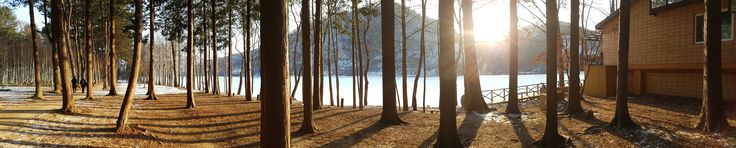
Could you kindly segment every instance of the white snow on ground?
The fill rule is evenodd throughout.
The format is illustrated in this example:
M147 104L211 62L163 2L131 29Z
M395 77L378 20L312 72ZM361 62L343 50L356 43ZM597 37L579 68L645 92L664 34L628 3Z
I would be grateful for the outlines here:
M532 118L528 118L530 114L525 112L521 114L507 114L499 112L492 112L484 114L481 114L476 112L472 112L468 114L472 115L477 116L482 118L484 122L491 121L501 123L507 123L509 122L509 118L522 118L522 120L533 120Z
M35 87L31 86L9 86L0 88L1 89L7 89L11 91L0 91L0 98L3 100L10 101L15 99L20 100L24 99L31 96L35 93ZM175 94L186 93L186 90L182 88L178 88L170 86L156 85L155 90L156 94ZM144 96L147 92L147 84L138 84L135 88L135 94L138 98L138 96ZM127 88L128 83L118 83L117 88L118 95L124 95ZM103 90L94 90L93 95L98 96L108 95L109 90ZM53 87L43 87L43 91L45 92L45 95L51 95L48 91L52 91ZM86 94L81 92L81 88L78 88L76 93L73 95L78 96L83 96Z
M156 85L155 86L155 91L157 95L164 94L173 94L186 93L186 90L170 86ZM147 84L137 84L135 88L135 95L138 96L145 96L148 90ZM117 88L117 93L120 95L124 95L127 89L128 83L118 83ZM94 95L107 95L109 91L110 90L95 90L93 94ZM76 91L81 92L81 89Z

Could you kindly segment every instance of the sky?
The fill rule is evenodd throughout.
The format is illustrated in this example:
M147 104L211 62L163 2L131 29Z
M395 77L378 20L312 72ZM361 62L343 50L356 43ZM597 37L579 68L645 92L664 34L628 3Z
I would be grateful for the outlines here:
M482 42L491 42L501 40L505 37L508 32L509 16L509 0L475 0L473 16L474 16L474 24L476 32L476 40ZM594 10L590 12L590 19L587 23L588 29L593 30L595 25L608 15L603 12ZM20 22L28 24L30 21L28 8L25 6L14 8L14 12ZM437 2L436 0L429 0L427 7L427 17L436 19L438 15ZM565 0L567 4L564 8L560 9L559 16L560 21L566 22L570 22L570 11L569 0ZM602 10L608 10L610 4L602 0L581 0L587 3L593 2L594 7L602 8ZM407 6L414 11L421 12L421 0L407 0ZM519 6L518 11L519 18L534 21L533 16L526 10ZM37 26L40 28L43 27L43 20L41 17L41 13L34 9L35 13ZM235 33L234 41L238 41L235 48L242 49L242 37L239 37L239 33ZM290 21L289 29L293 31L296 27L293 22L295 18L290 18L289 23ZM529 25L529 23L519 19L519 25L524 26ZM456 2L456 9L459 9L458 5ZM397 7L400 1L397 0Z

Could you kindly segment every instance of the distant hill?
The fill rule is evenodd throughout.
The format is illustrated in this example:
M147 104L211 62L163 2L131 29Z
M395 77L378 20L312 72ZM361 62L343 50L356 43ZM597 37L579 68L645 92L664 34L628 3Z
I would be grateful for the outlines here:
M520 27L519 56L519 69L521 73L544 73L544 64L535 64L533 61L537 55L544 52L546 45L545 33L530 26ZM507 74L509 64L509 44L507 39L490 43L476 43L479 70L481 74ZM421 14L412 11L407 14L409 18L418 18L407 20L407 34L412 35L408 37L407 54L407 62L409 75L415 74L420 54L419 48L420 36L418 32L421 26ZM367 34L370 65L370 74L380 74L382 56L381 43L380 16L371 17L370 28ZM426 29L427 65L428 75L437 76L437 55L438 51L437 36L437 27L435 22ZM349 34L339 34L338 41L340 73L342 75L351 73L351 39ZM301 67L301 42L296 42L296 38L302 36L292 31L289 35L289 52L290 68L293 74L294 62L297 68ZM401 27L397 20L395 27L396 59L397 72L400 72L401 66ZM242 60L240 54L233 54L233 65L239 65L233 67L233 73L236 75L240 73ZM251 51L254 60L253 67L257 76L259 69L258 58L258 49ZM569 33L569 23L560 23L561 31L566 34ZM427 24L437 21L433 19L426 19ZM220 58L222 65L226 63L227 58ZM458 72L462 72L462 66L458 64ZM362 18L363 23L367 23L366 19ZM328 55L325 49L323 55ZM457 63L462 64L462 60ZM224 71L220 73L224 76Z

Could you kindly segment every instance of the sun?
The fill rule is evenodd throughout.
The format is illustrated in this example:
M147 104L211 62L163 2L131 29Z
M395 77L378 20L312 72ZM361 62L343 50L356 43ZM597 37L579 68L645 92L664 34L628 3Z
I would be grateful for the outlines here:
M476 41L481 42L491 42L502 41L507 36L509 28L509 12L507 8L493 5L488 5L476 9L473 13L475 35Z

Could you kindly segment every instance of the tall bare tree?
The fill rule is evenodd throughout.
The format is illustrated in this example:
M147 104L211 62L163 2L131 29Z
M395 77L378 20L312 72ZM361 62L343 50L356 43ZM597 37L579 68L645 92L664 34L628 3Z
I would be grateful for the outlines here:
M558 131L557 108L558 97L557 93L556 80L557 56L557 46L558 42L556 42L558 36L559 24L557 4L556 0L546 0L546 38L547 42L546 47L546 85L546 102L546 118L545 131L541 139L534 143L541 147L563 147L565 144L564 138L560 135Z
M509 100L507 104L506 112L513 114L520 114L521 112L519 107L518 90L518 39L519 41L518 34L518 10L517 8L518 4L518 0L510 0L510 18L509 25L510 29L509 34L510 49L509 54L510 52L509 81Z
M394 17L395 13L393 0L381 0L381 21L382 53L382 66L383 104L383 108L380 121L387 124L396 125L406 123L400 119L397 112L396 102L395 98L397 92L396 88L395 65L395 57L394 28Z
M705 56L703 89L704 93L701 113L700 114L700 120L697 126L698 129L708 133L724 133L729 127L729 123L727 122L723 105L722 80L721 38L722 29L721 28L722 18L720 10L721 10L721 1L711 0L704 0L705 4L705 17L704 21L705 27L705 48L704 50Z
M232 0L228 0L227 12L228 18L228 22L227 28L228 32L227 38L228 36L227 42L228 46L227 57L228 61L227 66L227 85L226 89L227 96L232 96L232 22L233 24L232 15L232 10L233 6L232 5L234 4Z
M303 115L304 119L301 128L298 130L303 133L314 133L315 131L313 120L313 103L315 99L312 93L312 80L311 53L311 47L310 36L311 32L310 21L310 0L302 0L301 5L301 13L300 15L301 19L302 35L301 33L302 41L302 71L303 69L302 77L303 87L302 85Z
M134 14L134 38L132 66L129 79L127 88L122 104L116 125L116 132L122 132L128 129L127 125L130 109L133 103L133 99L135 91L135 87L139 76L141 60L140 57L142 45L142 6L142 0L134 0L135 7Z
M34 15L34 11L33 11L35 7L34 2L34 0L28 0L28 2L30 17L31 38L32 46L33 50L34 66L34 70L35 90L35 94L30 98L35 99L43 99L42 85L41 72L41 62L39 56L39 52L37 40L36 25Z
M438 17L439 23L439 39L440 45L439 58L440 90L440 123L437 140L436 139L435 147L463 147L459 140L456 125L456 111L455 113L457 90L457 80L455 54L455 43L454 38L455 36L453 18L454 14L454 5L453 0L439 0L439 7Z
M288 23L287 4L286 0L269 0L265 1L261 1L261 13L263 18L272 18L261 21L261 35L262 49L270 49L260 51L262 59L261 64L262 69L261 72L262 79L271 81L268 83L262 83L262 91L261 96L264 98L261 103L262 113L261 123L260 142L261 146L276 147L290 147L290 109L288 101L289 93L288 51L287 28Z
M570 50L569 52L570 56L569 89L569 101L565 113L572 115L580 115L585 114L581 104L582 94L578 92L580 92L580 26L580 0L571 0L571 13L570 36Z
M245 29L244 29L246 33L245 42L245 57L244 61L246 62L244 66L245 66L246 75L245 82L246 82L245 87L245 93L246 101L251 101L252 99L252 81L251 59L250 55L251 45L250 47L251 41L251 21L252 1L254 0L246 0L246 19L245 21L246 25Z
M212 85L213 83L212 90L213 88L212 94L215 95L220 95L219 81L218 64L218 58L217 54L218 46L217 23L219 18L217 16L217 9L216 0L210 0L211 10L210 14L211 14L210 18L211 16L212 46Z
M402 109L403 111L407 111L409 110L408 103L407 82L407 40L406 25L407 27L406 19L407 15L406 14L406 8L407 10L405 3L406 0L401 0L401 17L402 39L402 91L403 105Z
M110 82L109 85L109 91L108 96L117 96L118 94L116 88L117 90L117 75L118 77L117 70L116 47L116 40L115 36L116 32L116 27L115 14L116 16L115 7L116 1L114 0L110 0L109 7L109 22L110 28L109 34L110 38L109 49L110 47L109 56L109 75L110 77L108 78Z
M85 3L85 21L84 19L85 25L85 36L86 62L87 66L86 67L86 79L90 85L86 88L87 90L85 99L93 99L92 92L92 86L93 82L92 75L93 60L92 53L93 53L92 46L92 26L90 22L91 21L90 14L91 5L92 1L90 0L86 0ZM34 35L35 37L35 32Z
M473 21L473 0L463 0L462 5L464 37L463 44L465 56L464 61L464 73L465 97L465 101L463 105L466 111L471 112L486 113L491 111L485 101L481 92L478 68L477 63L475 52L475 35Z
M59 58L60 74L62 85L62 107L61 112L72 113L76 112L76 107L74 101L71 84L71 80L72 74L69 70L71 68L69 65L68 51L66 46L67 42L66 38L60 37L67 33L67 31L64 27L64 14L63 10L64 6L63 2L60 0L51 0L52 14L53 36L57 37L55 38L57 45L57 53Z
M322 32L321 28L322 20L321 14L322 10L322 0L315 0L314 28L314 32L312 32L314 38L313 42L314 48L313 50L314 54L313 71L314 75L313 80L313 86L312 101L313 109L317 110L321 109L322 99L322 76L321 76L323 72L322 67L322 38L321 40ZM307 34L310 32L302 32ZM303 64L309 64L308 62ZM307 28L306 26L302 29ZM303 41L308 41L307 39Z
M635 128L639 127L635 124L630 116L628 109L628 65L630 30L630 13L631 3L627 2L621 2L619 10L619 41L618 45L619 47L618 60L617 81L616 104L616 108L615 113L613 118L607 127L622 128Z
M412 100L411 108L412 106L412 111L417 111L417 92L419 79L422 73L422 67L424 63L424 59L426 54L425 34L426 16L426 6L427 0L421 0L422 14L421 26L420 31L420 57L417 68L417 72L415 77L413 91Z
M193 0L187 0L187 56L187 76L186 80L187 98L187 103L186 108L194 108L196 105L194 99L193 91L194 75L194 68L193 70L194 62L194 42L193 9Z
M150 26L149 31L150 41L149 64L149 68L148 89L148 93L146 94L150 95L145 99L148 100L158 100L158 98L155 92L155 70L154 65L155 61L154 57L155 53L154 49L155 39L155 24L154 26L155 18L155 11L154 0L149 0L149 8L150 12L149 17Z

